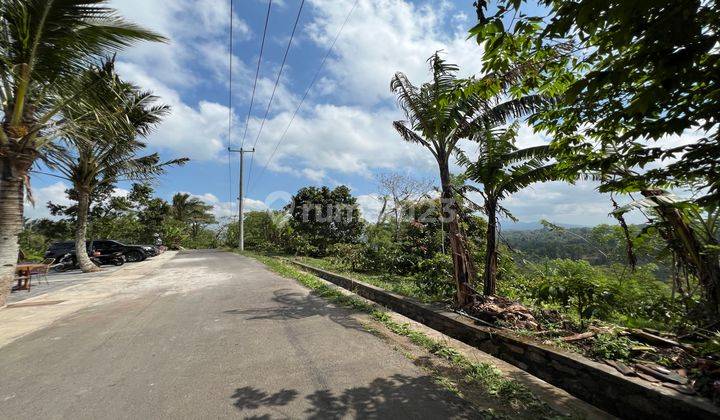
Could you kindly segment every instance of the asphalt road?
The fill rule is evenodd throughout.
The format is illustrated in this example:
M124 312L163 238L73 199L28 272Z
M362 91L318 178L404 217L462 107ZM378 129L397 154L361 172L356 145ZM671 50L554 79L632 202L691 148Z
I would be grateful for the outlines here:
M0 348L0 419L53 418L91 419L210 418L458 418L477 417L468 404L437 384L411 361L365 330L344 310L313 296L295 282L275 275L253 260L227 253L208 251L184 252L111 298L77 312Z

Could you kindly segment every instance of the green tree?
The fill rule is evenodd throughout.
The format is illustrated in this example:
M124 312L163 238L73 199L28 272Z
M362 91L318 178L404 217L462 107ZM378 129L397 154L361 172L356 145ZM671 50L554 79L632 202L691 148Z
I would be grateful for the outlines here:
M443 60L436 52L428 61L433 80L418 87L414 86L403 73L396 73L391 82L391 88L396 95L398 103L406 116L406 121L396 121L393 125L405 141L421 145L429 150L438 164L441 186L441 198L443 202L443 217L447 222L457 293L457 304L463 306L469 303L472 294L470 284L474 282L475 272L465 236L459 222L460 209L450 171L450 159L460 140L469 138L478 130L497 121L519 116L543 102L539 97L530 96L498 102L498 97L487 94L488 90L485 86L492 84L503 85L510 78L505 76L489 75L481 80L462 80L456 78L458 67Z
M145 144L136 138L148 136L151 131L169 111L169 107L162 105L155 105L157 98L148 92L141 91L133 85L117 80L112 71L113 62L106 62L107 83L115 85L114 91L115 95L109 97L108 101L116 111L116 118L125 121L123 130L109 130L107 124L94 119L77 123L63 135L63 147L49 153L52 167L71 181L77 202L75 241L77 260L83 273L98 270L86 253L86 238L91 197L95 190L104 186L113 186L119 181L133 180L137 181L150 179L164 172L168 165L184 164L188 159L178 159L167 162L161 162L158 153L142 156L137 155L145 148ZM94 109L81 102L68 104L63 113L78 121L77 115L92 115Z
M488 219L484 273L484 295L495 295L497 288L498 262L498 245L497 241L499 221L498 213L512 217L509 211L500 205L500 201L534 183L558 179L556 164L548 162L552 155L549 145L539 146L522 149L518 149L515 143L518 125L514 124L506 129L486 129L479 132L473 138L478 144L478 157L474 162L461 151L458 152L458 161L467 168L466 175L469 179L482 185L481 190L471 186L467 187L479 192L484 200L483 209Z
M499 71L518 65L531 69L514 93L537 91L555 96L556 101L531 119L537 128L547 130L553 137L557 150L563 153L562 161L581 165L584 171L594 172L601 182L600 191L624 193L639 192L657 207L658 223L673 227L666 239L682 246L676 256L699 280L705 292L709 314L715 318L720 311L720 261L716 251L717 239L703 244L702 233L693 228L688 206L680 202L670 203L663 188L672 187L687 189L694 193L696 205L714 207L720 200L720 131L720 114L718 66L720 62L717 46L720 41L720 4L716 1L684 0L662 0L641 2L578 0L543 0L536 2L548 9L541 16L531 13L517 13L527 1L502 0L495 15L483 19L470 31L485 48L486 71ZM660 140L696 129L703 137L692 143L666 146Z
M4 304L10 285L13 280L18 251L18 237L23 225L23 189L29 189L28 171L47 146L55 144L57 134L71 121L60 114L67 103L85 101L97 105L98 116L113 112L104 105L104 98L94 95L95 80L80 76L93 58L118 50L140 40L161 41L165 38L125 21L112 8L106 7L105 0L69 0L59 1L37 0L15 0L0 2L0 102L2 106L2 123L0 130L0 305Z
M358 241L363 226L356 198L352 196L349 189L345 186L339 186L332 190L327 187L306 187L299 190L293 197L286 209L290 215L290 224L295 235L305 238L315 248L318 255L324 255L330 245L341 243L353 243Z
M216 223L216 219L212 213L213 206L206 204L197 197L193 197L186 193L178 193L173 196L171 207L171 213L175 220L190 226L190 234L191 238L196 239L205 225Z

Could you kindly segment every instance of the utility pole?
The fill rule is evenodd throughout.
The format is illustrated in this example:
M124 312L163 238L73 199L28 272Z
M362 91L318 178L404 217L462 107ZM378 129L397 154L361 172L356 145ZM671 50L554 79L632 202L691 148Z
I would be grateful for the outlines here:
M255 149L246 150L242 148L238 149L233 149L228 146L228 151L232 153L240 153L240 165L239 188L239 195L238 199L239 203L239 250L244 252L244 222L243 183L243 179L244 153L254 153Z

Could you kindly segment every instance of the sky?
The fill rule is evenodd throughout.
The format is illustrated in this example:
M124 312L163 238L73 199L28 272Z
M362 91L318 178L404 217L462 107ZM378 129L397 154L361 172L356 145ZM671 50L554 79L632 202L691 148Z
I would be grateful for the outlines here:
M405 143L392 128L392 121L403 118L388 84L395 72L402 71L417 85L428 79L427 58L440 49L448 61L460 65L462 77L481 72L482 50L466 33L476 20L471 0L359 0L329 57L291 126L289 121L355 0L306 0L289 54L266 120L262 123L301 0L273 0L253 108L246 123L268 1L264 0L234 0L233 29L232 130L228 138L230 0L110 0L125 18L167 36L169 43L140 43L118 54L116 70L124 78L154 92L166 104L172 106L172 112L147 140L149 149L166 159L190 157L190 164L170 170L153 184L158 195L169 200L176 192L187 192L213 205L217 217L237 215L239 156L227 153L227 146L255 148L255 154L246 156L246 209L280 208L298 188L309 185L349 185L367 219L372 219L378 210L376 174L395 171L412 177L437 179L437 168L428 151L419 146ZM504 205L523 223L542 219L574 225L591 225L610 222L611 203L608 196L597 192L595 183L583 182L572 185L556 182L535 185L509 198ZM32 181L37 206L26 205L26 217L47 216L46 202L67 203L64 192L69 182L49 176L34 174ZM546 143L549 138L523 125L517 141L521 147ZM117 195L126 193L129 185L118 185Z

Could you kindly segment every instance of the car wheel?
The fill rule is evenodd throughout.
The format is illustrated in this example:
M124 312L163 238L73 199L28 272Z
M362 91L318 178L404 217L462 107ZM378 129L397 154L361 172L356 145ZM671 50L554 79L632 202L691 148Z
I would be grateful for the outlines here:
M132 251L126 254L126 258L127 262L138 262L143 260L144 259L142 254L138 251Z

